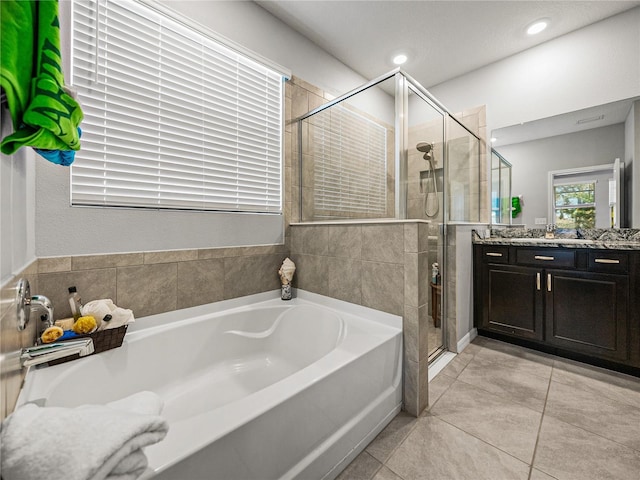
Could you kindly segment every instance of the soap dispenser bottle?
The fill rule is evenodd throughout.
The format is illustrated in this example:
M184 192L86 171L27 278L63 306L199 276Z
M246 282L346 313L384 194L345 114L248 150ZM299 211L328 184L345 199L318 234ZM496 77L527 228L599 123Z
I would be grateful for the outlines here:
M438 285L440 282L440 278L439 267L438 263L433 263L432 266L432 272L431 283L434 285Z
M81 315L81 306L82 308L81 298L75 286L73 286L68 288L69 293L68 300L70 305L72 316L76 322Z

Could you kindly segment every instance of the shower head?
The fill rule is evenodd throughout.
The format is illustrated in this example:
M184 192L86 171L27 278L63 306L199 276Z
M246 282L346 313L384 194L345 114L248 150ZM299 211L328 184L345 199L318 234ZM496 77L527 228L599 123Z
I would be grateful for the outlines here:
M433 146L431 143L424 142L420 142L416 145L416 149L420 152L424 153L428 153L432 150Z
M424 142L420 142L416 145L416 149L420 152L424 154L423 158L426 160L430 160L432 157L431 153L433 150L433 144L431 143Z

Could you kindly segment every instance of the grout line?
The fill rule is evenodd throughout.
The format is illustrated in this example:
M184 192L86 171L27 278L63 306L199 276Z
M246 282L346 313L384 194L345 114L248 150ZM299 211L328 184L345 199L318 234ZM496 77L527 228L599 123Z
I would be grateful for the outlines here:
M426 411L430 416L431 414L431 409L435 407L445 395L447 392L458 380L457 379L444 375L448 378L452 378L453 382L448 386L446 388L440 396L434 403L433 405L428 405L427 409L425 409L425 413ZM423 413L422 417L423 416L428 416Z
M494 391L488 390L478 385L469 383L459 379L459 378L454 379L466 385L476 388L484 392L504 399L504 397L500 397L501 393L498 393ZM521 407L526 408L537 413L541 413L540 411L533 408L529 405L515 400L511 398L507 398L506 400ZM546 403L546 397L545 399L545 405ZM539 378L541 377L536 377Z
M376 458L366 452L366 447L365 450L362 451L365 452L369 455L380 464L379 466L372 474L369 478L371 479L369 480L373 480L378 473L384 466L384 464L376 459Z
M492 444L485 440L472 433L471 433L452 423L439 416L433 415L431 416L435 419L437 419L450 426L472 437L486 445L500 452L505 454L522 463L526 465L526 461L525 461L506 451L497 446Z
M551 416L554 420L565 424L573 428L581 430L587 434L594 435L602 439L616 444L624 448L640 453L640 449L635 448L608 437L603 436L603 435L585 428L566 421L554 416Z
M393 455L406 441L413 431L414 431L418 424L418 422L421 417L417 417L415 423L410 429L406 436L395 446L387 456L384 462L380 462L387 467L386 463L390 460Z
M605 440L607 440L634 451L640 452L640 448L635 448L629 445L622 443L615 439L603 435L597 432L564 420L563 419L552 415L551 417L556 420L583 431L589 434L595 435ZM599 394L602 399L598 399L604 403L612 404L610 402L618 403L627 407L631 406L633 408L638 409L635 405L631 405L615 399L613 399L601 393ZM554 381L564 387L574 388L588 394L596 396L599 395L594 392L587 389L583 389L577 386L570 384L566 384L552 378L552 382ZM576 374L581 376L580 374ZM545 406L546 408L546 401Z
M536 441L530 465L528 479L531 480L531 476L533 471L535 459L540 438L541 429L545 414L551 386L552 382L553 374L554 367L552 365L551 375L550 373L549 379L546 396L545 397L545 401L544 405L536 438Z

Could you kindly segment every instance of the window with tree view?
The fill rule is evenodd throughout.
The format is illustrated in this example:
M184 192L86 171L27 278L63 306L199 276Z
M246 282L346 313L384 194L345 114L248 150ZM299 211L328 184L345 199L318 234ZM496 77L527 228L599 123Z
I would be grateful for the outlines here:
M595 181L589 182L554 185L554 204L555 222L558 228L595 228L595 216L596 212L595 197Z

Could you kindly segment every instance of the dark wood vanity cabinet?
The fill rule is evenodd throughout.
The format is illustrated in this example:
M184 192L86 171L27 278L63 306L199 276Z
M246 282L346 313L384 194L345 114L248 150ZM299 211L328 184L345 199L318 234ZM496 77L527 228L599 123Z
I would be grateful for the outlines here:
M543 327L544 305L542 292L539 287L542 273L539 269L511 265L487 264L483 272L482 289L483 308L480 325L482 328L520 337L539 340L543 340Z
M556 270L547 270L546 274L545 305L545 341L552 345L580 353L616 361L629 361L629 327L628 310L629 287L628 276L597 273Z
M612 363L640 367L640 316L637 296L640 292L640 252L549 247L534 247L476 244L474 248L474 303L475 323L480 333L496 334L500 337L519 339L555 353L571 353Z

